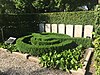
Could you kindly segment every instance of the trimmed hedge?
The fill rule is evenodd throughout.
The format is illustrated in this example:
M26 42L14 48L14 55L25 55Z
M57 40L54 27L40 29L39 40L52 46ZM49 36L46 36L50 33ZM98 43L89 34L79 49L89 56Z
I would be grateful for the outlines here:
M77 25L75 24L82 25L89 25L87 24L91 25L95 25L94 22L95 24L95 20L97 16L93 13L95 13L95 11L81 11L79 12L60 12L46 13L42 13L26 14L0 14L0 27L5 26L5 28L3 28L4 32L4 36L5 38L9 38L10 36L19 37L26 35L28 35L34 32L39 32L39 29L38 24L41 23L55 23L59 24L60 23L68 24Z
M39 14L39 20L46 23L55 23L59 24L60 23L71 24L76 25L74 24L85 25L89 25L87 24L92 25L94 25L96 17L94 13L94 11L83 11L85 12L82 11L80 12L59 12L49 13L45 13Z
M81 44L84 48L88 48L92 46L93 46L92 43L92 39L88 38L83 38L76 37L72 38L67 38L67 40L74 40L72 41L79 45Z
M29 36L25 37L27 36L20 38L19 38L16 43L16 45L18 49L19 50L24 53L28 53L34 55L38 56L36 55L40 56L52 50L53 51L57 50L57 52L62 52L60 51L64 50L64 48L65 48L73 41L70 40L69 42L68 40L57 44L51 45L34 45L25 43L22 41L23 39L28 37Z
M39 36L39 39L38 37L37 35L36 37L35 37L36 33L35 36L34 34L26 36L19 38L16 42L17 49L24 53L28 53L32 55L40 56L51 51L54 52L52 51L57 51L58 53L64 51L65 50L72 49L76 47L81 44L82 44L84 48L90 47L91 46L91 42L90 39L84 38L85 39L81 38L74 38L74 39L65 34L62 35L67 37L56 37L56 35L60 35L56 33L55 37L53 33L52 36L50 32L50 34L48 33L44 35L40 34L36 34L41 36ZM49 39L52 38L51 40L47 40L48 38L49 36ZM34 39L34 37L36 38L37 37L38 39ZM46 40L44 39L47 38ZM47 35L48 34L50 35ZM87 42L89 43L86 43Z

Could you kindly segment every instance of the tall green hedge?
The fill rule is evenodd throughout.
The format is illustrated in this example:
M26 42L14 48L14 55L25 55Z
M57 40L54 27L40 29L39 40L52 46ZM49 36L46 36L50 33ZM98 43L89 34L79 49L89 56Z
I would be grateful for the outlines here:
M12 14L0 14L0 28L5 27L3 28L4 38L5 40L9 38L11 36L15 37L19 37L30 34L34 32L39 32L39 29L37 28L39 28L37 24L34 20L34 18L37 18L32 14L18 14L20 15ZM1 38L1 30L0 32L0 40Z
M39 29L38 24L41 23L55 23L60 24L58 23L70 24L77 25L75 24L82 25L87 25L89 24L94 25L96 17L94 13L94 11L82 11L80 12L60 12L46 13L42 13L26 14L0 14L0 27L5 26L5 28L3 28L4 32L4 37L7 38L11 36L20 37L24 35L31 34L33 32L39 32ZM0 34L1 35L1 32ZM1 40L1 37L0 38Z
M49 13L45 13L39 14L39 19L41 22L50 23L57 23L57 24L61 23L70 24L75 24L73 25L78 24L85 25L89 24L94 25L96 17L94 13L94 11L83 11L85 12L82 11L80 12L59 12Z

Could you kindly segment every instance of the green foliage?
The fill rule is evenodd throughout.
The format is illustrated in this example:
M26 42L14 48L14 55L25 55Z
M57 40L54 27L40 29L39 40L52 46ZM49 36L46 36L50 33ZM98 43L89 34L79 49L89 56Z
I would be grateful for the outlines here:
M65 49L67 49L72 48L71 44L73 43L71 42L73 41L64 39L70 37L68 35L64 35L63 33L64 38L58 35L63 35L61 34L53 33L55 34L51 33L53 34L49 33L51 34L47 33L48 34L44 33L46 34L42 33L44 34L35 34L37 33L30 35L29 36L25 36L21 38L19 38L16 42L17 49L21 51L21 52L28 53L33 54L31 55L35 55L38 56L36 55L40 56L44 54L49 52L50 51L55 51L60 52L64 50ZM73 47L75 47L74 45Z
M0 0L0 14L3 13L15 13L16 9L12 0Z
M86 48L91 46L91 41L92 43L91 39L87 38L72 38L69 36L65 34L51 33L34 33L31 35L25 36L18 39L17 38L16 44L17 50L19 50L21 52L26 53L37 56L40 56L40 60L42 65L45 67L55 68L68 71L72 69L78 70L76 69L81 68L82 68L82 62L80 61L82 58L83 52L84 52L83 48Z
M67 24L71 24L76 25L74 24L85 25L89 25L87 24L92 25L94 25L96 17L94 13L94 11L86 11L82 12L59 12L49 13L45 13L39 14L38 18L39 16L39 22L52 23L58 24L62 23ZM91 19L90 20L90 18L91 18Z
M12 14L7 15L9 14L0 14L0 31L3 26L4 28L3 27L4 38L5 40L11 36L18 38L19 37L23 36L28 35L34 32L39 32L39 29L37 28L39 28L36 21L33 20L38 16L36 16L32 14L18 14L20 15ZM1 38L1 30L0 32L0 40Z
M83 48L88 48L93 46L92 43L92 39L88 38L81 38L75 37L73 38L67 38L67 40L73 40L73 42L74 42L78 45L82 44Z
M0 48L3 48L9 50L10 52L17 51L15 44L10 44L0 43Z
M100 5L96 5L95 12L96 17L95 24L95 34L99 34L100 36Z
M77 7L81 6L86 5L88 6L89 10L93 10L95 5L97 4L97 2L92 0L85 1L83 0L84 1L76 0L0 0L0 9L1 13L27 13L42 12L52 12L56 11L54 12L62 11L60 12L67 11L76 11Z
M17 13L31 13L35 12L34 9L34 7L32 5L33 0L13 0L13 2L17 10L16 14Z
M53 24L51 23L60 24L60 23L63 24L61 23L65 24L80 25L94 25L94 24L96 17L94 13L94 11L89 11L85 12L65 12L49 13L33 14L17 14L19 15L13 14L8 14L10 15L4 14L0 14L0 27L1 29L4 25L5 27L3 28L4 34L5 39L11 37L9 36L19 37L30 34L33 32L39 32L39 29L38 24L41 23L49 23Z
M53 52L50 52L45 54L40 57L40 62L44 68L45 67L55 68L68 71L72 69L78 70L76 69L81 68L82 68L82 62L81 64L80 60L82 57L82 45L77 46L75 49L70 50L72 49L70 49L66 50L60 53L55 52L57 51Z
M45 33L37 34L39 33L34 33L31 35L26 36L19 38L16 42L16 46L19 51L20 49L20 52L27 53L29 53L33 55L40 56L51 51L53 52L55 51L59 53L60 52L64 51L66 49L72 49L76 47L81 44L82 44L84 48L90 47L91 45L91 39L85 38L72 38L65 34L50 33Z
M96 71L96 75L100 75L100 35L98 35L98 36L94 41L95 53L94 52L95 57L95 61L96 61L95 65Z

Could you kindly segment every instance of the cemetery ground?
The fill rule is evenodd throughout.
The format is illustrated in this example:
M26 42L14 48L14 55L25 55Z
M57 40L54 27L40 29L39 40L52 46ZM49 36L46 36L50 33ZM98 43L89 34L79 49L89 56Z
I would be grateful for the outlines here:
M70 74L64 71L59 70L49 69L41 67L41 65L37 62L26 59L24 57L14 54L10 52L4 51L1 49L0 50L0 75L73 75L75 74ZM95 71L94 64L93 53L90 59L89 63L87 67L87 70L86 75L95 75ZM74 75L78 75L80 74L76 74Z

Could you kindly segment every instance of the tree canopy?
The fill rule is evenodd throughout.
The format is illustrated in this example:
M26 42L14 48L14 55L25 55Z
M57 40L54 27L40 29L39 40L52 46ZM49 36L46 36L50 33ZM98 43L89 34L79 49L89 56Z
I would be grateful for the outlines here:
M46 12L58 12L62 11L60 12L67 11L77 11L78 9L76 8L82 6L86 5L91 11L96 3L97 5L97 0L0 0L0 12L3 13L32 13L39 12L37 13Z

